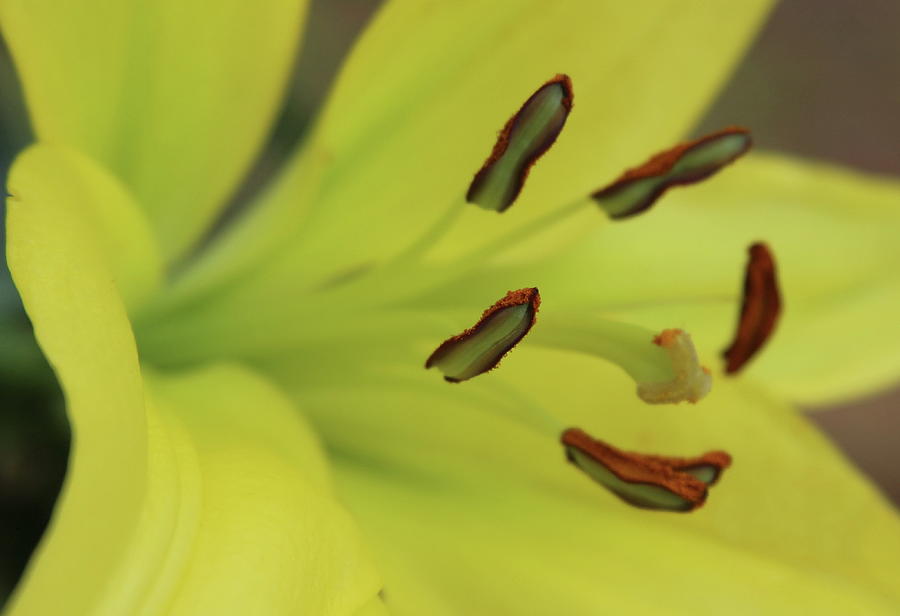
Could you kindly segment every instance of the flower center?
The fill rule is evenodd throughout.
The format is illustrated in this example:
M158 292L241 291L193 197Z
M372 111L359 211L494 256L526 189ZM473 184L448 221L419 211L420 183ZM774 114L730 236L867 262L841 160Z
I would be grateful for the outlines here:
M619 364L637 383L637 396L649 403L697 402L710 391L711 372L700 365L690 335L679 329L667 329L656 335L635 326L576 315L559 316L542 321L528 341L593 354ZM583 472L626 502L639 507L673 511L690 511L704 504L708 489L732 460L726 452L712 452L696 458L684 459L624 452L591 437L578 428L564 429L561 438L568 459ZM648 210L670 187L694 183L711 176L742 155L752 146L748 130L732 127L663 151L586 198L568 204L502 238L498 246L487 246L462 260L463 264L479 262L507 242L518 242L580 209L592 199L613 219L627 218ZM492 152L473 180L465 198L469 202L501 213L510 207L520 193L531 165L555 142L572 107L571 81L559 75L536 91L502 129ZM533 329L540 300L536 287L511 292L487 309L475 325L441 343L426 361L425 368L438 367L447 381L458 383L487 372ZM762 244L752 246L740 322L734 342L725 352L728 373L733 373L760 348L773 329L780 304L771 256ZM443 231L426 233L429 245L452 224L458 204L439 223ZM427 244L421 241L412 252L418 253Z
M638 383L637 394L648 403L696 402L709 392L711 381L710 372L698 364L697 355L689 336L681 330L669 329L655 336L640 327L594 319L589 329L575 317L574 323L566 318L547 324L543 322L529 335L536 321L540 298L536 287L509 292L486 310L475 325L441 343L426 361L425 368L438 367L448 382L459 383L492 370L508 352L528 335L529 342L595 354L620 364ZM622 452L600 441L595 440L579 429L570 428L561 433L568 459L591 478L630 504L645 508L675 511L690 511L702 505L706 498L706 489L731 462L727 453L716 452L692 459L671 458ZM545 431L559 432L559 423L552 418L542 417L538 425ZM533 414L535 408L529 407L523 412Z
M617 222L648 210L670 187L694 183L711 176L747 151L752 143L746 129L730 128L668 149L627 172L611 184L510 228L480 245L468 243L460 258L442 261L433 258L433 248L458 225L465 212L508 211L522 193L530 170L558 139L573 108L573 88L568 76L558 75L539 87L502 128L491 152L466 189L435 223L380 262L366 261L349 270L350 260L343 257L331 276L317 263L312 274L303 274L305 259L318 255L311 249L268 263L264 271L207 296L198 297L184 309L148 319L138 331L143 356L160 365L182 365L217 358L240 358L263 368L294 388L310 388L371 377L386 366L413 366L425 349L453 331L471 324L474 297L497 297L509 284L503 268L494 266L494 259L516 247L528 246L531 239L578 213L594 210ZM447 381L461 383L489 372L520 342L592 355L620 366L634 381L638 397L649 404L698 402L710 391L711 375L700 363L690 335L681 329L650 329L613 320L562 303L551 280L537 268L522 268L521 290L509 292L488 308L474 325L436 346L424 365L439 370ZM727 454L717 453L688 460L623 452L565 425L525 396L521 419L556 438L561 433L568 459L593 479L630 504L664 510L689 511L704 503L707 488L728 464ZM752 247L739 326L733 344L726 350L727 372L734 373L762 347L775 325L780 304L772 256L761 244ZM541 317L536 318L541 298L534 283L549 284ZM281 301L281 293L298 288L301 300ZM320 245L331 242L328 236L317 239Z

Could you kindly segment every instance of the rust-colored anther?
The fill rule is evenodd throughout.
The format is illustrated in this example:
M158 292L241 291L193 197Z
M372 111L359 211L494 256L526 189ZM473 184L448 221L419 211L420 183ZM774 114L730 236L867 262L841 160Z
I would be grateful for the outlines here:
M571 79L560 73L540 87L525 102L516 114L511 117L499 133L491 153L473 179L466 194L466 200L485 209L503 212L513 204L521 191L532 166L553 144L562 130L572 107L574 98Z
M718 480L723 470L731 465L731 457L723 451L713 451L694 458L681 458L625 452L592 437L578 428L569 428L562 433L561 441L565 448L567 459L595 481L608 489L625 502L641 508L684 512L691 511L703 505L707 497L708 488Z
M535 322L540 303L540 296L537 288L525 288L509 292L501 299L484 311L479 321L472 327L446 340L430 355L425 364L425 368L438 367L448 382L460 382L493 369L500 361L530 330Z
M782 307L775 262L772 253L764 243L755 243L749 247L749 260L746 267L742 303L737 329L733 341L722 353L726 363L726 374L735 374L757 353L771 336L776 326Z
M591 197L614 219L622 219L636 215L650 208L670 187L695 183L711 176L747 152L753 146L749 130L739 127L728 127L714 133L678 145L656 154L640 166L628 170L612 183L592 193Z

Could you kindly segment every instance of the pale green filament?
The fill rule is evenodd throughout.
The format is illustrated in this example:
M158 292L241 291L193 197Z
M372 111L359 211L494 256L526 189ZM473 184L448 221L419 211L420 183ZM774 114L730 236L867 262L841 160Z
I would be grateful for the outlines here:
M639 326L576 314L557 315L544 315L529 337L531 343L585 353L618 364L637 384L637 394L643 401L654 404L686 401L695 402L710 392L711 377L699 364L690 336L683 332L674 333L667 339L672 343L667 346L656 343L657 333Z
M439 286L482 265L494 255L499 254L577 213L587 207L595 206L594 202L587 196L581 197L518 227L494 241L488 243L456 260L448 268L421 269L421 258L452 228L460 213L466 209L456 200L427 232L389 262L376 268L370 273L336 289L341 296L354 297L376 292L381 296L389 296L396 300L410 298ZM329 301L335 301L335 295Z
M546 230L553 225L560 223L593 203L589 197L582 196L530 221L523 224L497 239L486 244L467 255L457 262L456 267L460 268L473 267L498 254Z
M441 216L410 246L395 257L386 267L391 268L403 263L412 261L422 256L444 236L453 226L466 207L464 196L454 200Z
M499 415L505 416L538 432L550 438L556 438L565 428L564 423L547 409L527 394L499 379L488 379L483 383L487 389L494 390L500 395L502 402L493 406L492 410Z
M529 342L545 346L575 351L598 357L619 365L635 382L663 382L673 379L675 375L669 356L664 350L652 342L656 333L640 326L577 314L555 314L551 315L544 313L529 337Z

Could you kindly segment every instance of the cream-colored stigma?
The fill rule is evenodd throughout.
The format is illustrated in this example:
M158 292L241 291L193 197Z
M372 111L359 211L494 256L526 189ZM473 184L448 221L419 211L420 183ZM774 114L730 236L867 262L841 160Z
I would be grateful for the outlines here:
M689 334L679 329L666 329L651 341L665 350L671 359L674 378L670 381L650 383L639 383L637 390L638 396L644 401L651 404L670 404L685 401L696 403L710 392L712 379L709 370L699 364L697 353Z

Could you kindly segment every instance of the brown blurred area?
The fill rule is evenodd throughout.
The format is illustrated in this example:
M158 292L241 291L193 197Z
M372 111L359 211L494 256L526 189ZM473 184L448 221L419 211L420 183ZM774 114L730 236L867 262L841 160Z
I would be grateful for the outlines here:
M900 132L900 78L900 38L900 3L895 0L786 0L779 4L702 124L704 128L718 127L724 122L737 118L754 128L754 137L759 147L837 162L879 173L900 175L900 145L896 137Z
M896 0L786 0L776 8L757 40L696 129L698 134L736 123L751 127L758 147L823 159L878 173L900 176L900 80L896 79L900 66L900 3ZM0 341L0 505L0 602L14 583L47 520L65 469L67 433L58 392L44 380L28 382L16 375L31 334L7 274L0 266L0 325L7 324L21 335L14 349L8 338ZM237 210L270 176L304 134L356 34L363 28L380 2L373 0L313 0L310 22L284 108L271 135L268 146L249 175L244 189L233 200L231 211ZM817 410L809 416L894 502L900 504L900 387L854 403ZM0 45L0 179L13 156L30 138L21 100L5 51ZM32 354L27 361L42 361Z

